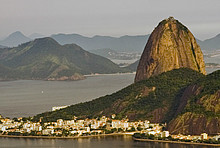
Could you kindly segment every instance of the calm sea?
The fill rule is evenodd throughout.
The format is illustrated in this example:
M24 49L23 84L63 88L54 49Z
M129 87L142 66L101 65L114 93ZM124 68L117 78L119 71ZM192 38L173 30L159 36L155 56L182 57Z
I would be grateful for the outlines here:
M110 94L127 86L133 83L135 74L124 74L122 75L103 75L91 77L81 81L50 81L28 80L10 81L0 82L0 113L5 117L21 117L32 116L46 111L50 111L53 106L57 106L70 105L82 102L89 101L98 97Z
M17 138L19 139L13 138L0 138L0 147L3 148L33 148L37 147L48 148L213 148L215 147L207 146L188 145L182 144L172 144L164 143L144 142L136 142L132 140L130 136L111 136L109 137L94 138L78 139L63 139L65 140L57 139L31 139Z

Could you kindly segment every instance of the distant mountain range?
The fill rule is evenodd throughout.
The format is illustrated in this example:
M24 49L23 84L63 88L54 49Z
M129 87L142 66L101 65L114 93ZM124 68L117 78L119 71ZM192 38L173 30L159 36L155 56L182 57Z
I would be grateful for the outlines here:
M149 35L131 36L123 36L118 38L114 37L106 36L101 36L87 37L76 34L59 34L55 35L52 35L51 37L61 44L77 43L75 44L77 44L86 50L90 50L108 48L113 49L117 51L129 51L141 52L143 49L147 40L148 40Z
M6 48L6 46L4 46L0 45L0 48Z
M30 41L32 40L21 33L22 32L17 31L11 34L6 38L4 40L0 41L0 45L6 46L9 47L15 47L23 43L25 43L29 41Z
M87 50L106 49L112 49L116 51L129 52L142 52L144 48L149 37L149 35L127 36L118 37L102 36L87 37L77 34L55 34L51 36L55 40L62 45L67 44L71 44L73 43L78 45L84 49ZM21 33L21 32L18 31L11 34L6 38L4 40L0 41L0 45L10 47L15 47L21 44L32 40L38 38L44 37L45 36L37 33L32 34L28 37ZM197 40L198 43L203 51L207 51L211 50L220 49L220 34L218 34L218 35L212 38L202 41L198 39Z
M0 41L0 48L9 47L15 47L21 44L28 42L37 38L41 38L45 37L44 35L36 33L34 33L29 36L28 37L24 35L24 34L19 31L17 31L11 34L3 40Z
M101 73L99 74L107 73L130 72L131 70L125 68L121 68L109 60L105 58L88 52L84 50L76 44L71 44L61 45L51 38L47 37L46 38L42 38L22 44L20 46L13 48L6 48L0 50L0 67L4 70L0 74L1 80L14 79L35 79L58 80L70 80L83 79L83 75L88 74Z
M66 44L75 43L82 47L86 50L91 50L107 48L116 50L117 51L136 52L142 52L150 35L151 34L146 35L132 36L123 36L118 38L114 37L106 36L101 36L87 37L77 34L55 34L57 35L52 35L51 37L61 44ZM218 34L218 35L212 38L202 41L198 39L197 40L202 50L207 51L218 49L220 49L220 34Z
M220 49L220 34L216 35L215 37L208 39L207 39L203 41L197 39L198 43L200 46L202 50L206 50L207 51L211 50Z

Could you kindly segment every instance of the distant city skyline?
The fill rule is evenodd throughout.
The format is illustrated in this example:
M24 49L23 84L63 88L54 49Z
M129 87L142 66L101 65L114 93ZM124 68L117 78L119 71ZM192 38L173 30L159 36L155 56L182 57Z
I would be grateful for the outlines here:
M214 0L210 1L204 0L186 0L182 1L170 0L165 1L161 0L140 0L136 1L130 0L115 0L111 1L103 0L95 0L91 1L87 0L67 0L63 1L57 0L21 0L17 1L13 0L0 0L1 3L0 8L0 27L0 39L1 39L16 31L20 31L27 36L31 35L33 33L39 33L48 36L59 33L71 34L74 33L91 37L95 35L111 36L116 37L127 35L143 35L150 34L160 21L171 16L178 20L188 27L197 38L203 40L213 37L220 33L220 0Z

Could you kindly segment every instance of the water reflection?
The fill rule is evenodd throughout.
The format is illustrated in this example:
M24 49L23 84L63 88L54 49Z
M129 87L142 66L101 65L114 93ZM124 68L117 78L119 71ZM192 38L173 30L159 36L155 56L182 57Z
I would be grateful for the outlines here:
M0 148L33 148L37 147L52 148L143 148L194 148L213 148L215 147L207 146L190 145L178 144L161 143L155 142L136 142L132 140L130 136L107 136L105 137L97 137L89 138L69 139L34 139L14 138L0 138Z

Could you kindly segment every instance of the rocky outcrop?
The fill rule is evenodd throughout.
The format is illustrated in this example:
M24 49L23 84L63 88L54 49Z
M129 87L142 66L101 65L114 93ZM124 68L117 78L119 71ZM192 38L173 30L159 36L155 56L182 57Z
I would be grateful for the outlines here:
M220 119L217 117L209 118L203 114L197 114L192 112L188 112L181 115L179 116L175 119L170 122L168 126L168 130L169 130L171 134L178 134L180 133L186 135L199 135L204 132L209 134L210 135L217 135L220 131Z
M179 133L187 135L189 134L194 135L199 135L204 132L209 134L211 135L215 135L219 133L220 131L220 78L220 71L217 71L207 76L204 78L199 80L195 83L187 87L181 96L179 105L173 118L169 123L168 126L168 130L169 130L171 134L179 134Z
M179 101L180 102L178 107L175 113L175 117L176 116L182 112L186 106L188 101L190 97L196 96L200 93L202 88L200 86L196 85L192 85L188 87L187 87L184 92Z
M204 61L202 52L193 35L186 27L177 20L172 17L169 18L164 20L159 23L159 24L154 30L150 36L140 60L136 73L135 82L157 75L163 72L169 71L173 69L178 69L183 67L190 68L194 70L198 71L204 74L206 74Z

